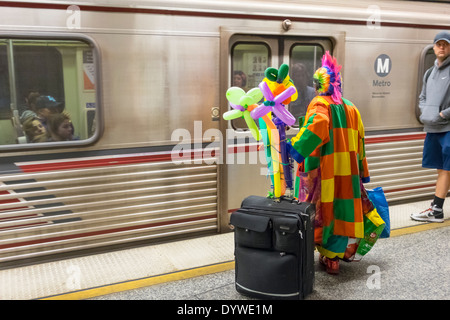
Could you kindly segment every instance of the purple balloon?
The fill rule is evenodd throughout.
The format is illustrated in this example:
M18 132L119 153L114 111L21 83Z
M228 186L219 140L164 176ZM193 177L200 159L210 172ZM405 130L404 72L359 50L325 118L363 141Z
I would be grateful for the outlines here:
M259 105L259 106L252 110L250 114L253 119L258 119L264 116L269 112L271 111L272 107L268 106L266 106L263 104Z
M285 125L281 119L275 118L274 122L278 128L280 139L281 160L282 162L284 175L286 184L289 189L293 188L292 180L292 176L291 169L292 171L289 155L287 151L286 140L286 136Z
M276 98L272 101L275 101L276 104L280 104L285 100L287 99L295 93L296 91L295 87L291 87L293 86L289 87L281 93L275 97Z
M230 102L231 103L229 103L232 108L242 111L246 111L245 110L241 105L236 105Z
M260 88L266 101L271 102L272 106L266 106L264 103L260 105L251 112L251 116L254 120L262 117L268 113L268 112L273 111L276 116L287 125L292 125L295 123L295 119L293 115L287 110L285 108L282 102L292 96L296 91L295 87L289 87L281 93L275 97L271 91L268 85L264 80L259 84L259 88Z
M268 85L265 81L262 81L259 85L259 87L261 91L263 94L264 98L268 101L274 101L274 96Z
M284 106L280 104L274 106L273 109L273 110L276 116L286 124L290 126L291 126L295 123L295 119L293 115L287 110L286 110Z

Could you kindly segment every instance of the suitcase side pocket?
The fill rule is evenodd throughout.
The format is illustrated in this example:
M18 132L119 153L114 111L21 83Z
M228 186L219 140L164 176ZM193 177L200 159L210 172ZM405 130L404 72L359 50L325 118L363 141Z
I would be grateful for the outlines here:
M230 224L235 227L235 241L237 245L253 248L268 249L272 248L272 232L270 217L254 215L238 211L235 211L230 218Z
M282 252L298 254L301 239L302 235L299 229L299 220L292 218L278 217L273 220L274 238L274 249Z

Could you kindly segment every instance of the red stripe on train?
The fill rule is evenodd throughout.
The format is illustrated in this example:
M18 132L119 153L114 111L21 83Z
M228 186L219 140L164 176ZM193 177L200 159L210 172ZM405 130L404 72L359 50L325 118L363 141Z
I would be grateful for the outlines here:
M166 161L171 159L171 155L153 155L151 156L137 156L114 158L97 159L87 160L79 160L59 162L47 163L25 164L17 164L24 173L58 170L72 169L92 167L99 167L116 165L127 164L150 162L161 161Z
M365 139L365 144L373 144L377 143L394 142L402 141L417 140L421 140L425 139L426 133L418 133L416 134L407 135L389 136L379 137L373 136L375 137L366 136Z
M98 159L66 161L46 163L22 164L16 164L23 172L27 173L49 171L57 170L76 169L94 167L98 167L118 165L165 161L171 161L173 154L171 153L164 154L133 156L115 157ZM401 141L416 140L421 140L425 138L426 134L424 133L417 133L419 134L377 137L371 137L369 136L365 138L365 143L370 144ZM261 145L253 144L254 145L231 146L227 148L229 154L245 152L244 153L256 151L260 149ZM182 160L197 159L202 157L202 151L192 151L188 153L184 152L182 156ZM215 151L212 151L210 155L215 156Z
M217 218L217 215L206 215L208 216L197 217L193 218L181 219L168 222L163 222L148 224L137 226L124 227L92 232L83 233L74 235L70 235L36 240L13 243L2 245L0 245L0 250L3 249L23 246L32 245L43 243L50 243L65 240L82 238L92 236L108 234L113 234L113 233L140 229L167 225L167 226L175 224L188 222L205 220L206 219Z
M3 204L16 203L20 204L21 202L20 200L16 198L17 199L12 199L0 200L0 205ZM28 208L24 206L17 206L19 207L4 209L0 209L0 213L2 211L10 210L21 209ZM5 191L0 191L0 195L9 195L10 193L11 192ZM2 220L1 217L0 220Z
M17 225L8 227L0 227L0 230L9 230L18 228L29 227L40 225L44 225L48 223L46 222L36 222L38 223L33 223Z
M128 156L123 157L119 156L99 159L79 160L44 163L32 163L28 164L22 163L15 164L25 173L49 171L58 170L77 169L93 167L99 167L119 165L167 161L172 161L172 158L183 161L190 160L202 159L203 154L202 151L182 151L181 155L171 153L163 154ZM215 157L215 150L210 151L204 151Z

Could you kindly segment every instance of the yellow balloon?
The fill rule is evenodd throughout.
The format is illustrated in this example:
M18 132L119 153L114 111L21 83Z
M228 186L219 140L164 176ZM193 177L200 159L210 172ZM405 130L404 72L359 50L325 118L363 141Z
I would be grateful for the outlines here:
M291 97L291 102L297 100L298 96L298 92L296 88L294 83L291 81L289 76L286 76L285 80L283 81L283 85L287 88L291 86L295 88L296 90L296 91Z
M272 81L271 82L268 78L264 78L263 81L267 83L269 87L273 94L276 90L280 84L276 82ZM295 86L291 80L290 82L290 78L291 77L287 76L286 77L282 84L287 88L291 86L293 86L295 89ZM297 100L298 96L298 92L296 88L296 92L291 96L291 102Z

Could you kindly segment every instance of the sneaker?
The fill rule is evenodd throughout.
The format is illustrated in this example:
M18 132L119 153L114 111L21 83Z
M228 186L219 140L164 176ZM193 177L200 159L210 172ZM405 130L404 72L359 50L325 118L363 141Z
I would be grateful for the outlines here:
M326 267L326 270L328 274L336 275L339 274L339 260L338 258L332 259L330 259L324 256L320 255L319 257L319 261L322 265Z
M415 214L411 214L410 216L412 220L420 221L435 222L440 222L438 223L444 222L443 209L441 208L436 207L435 205L431 205L429 208L419 213Z

